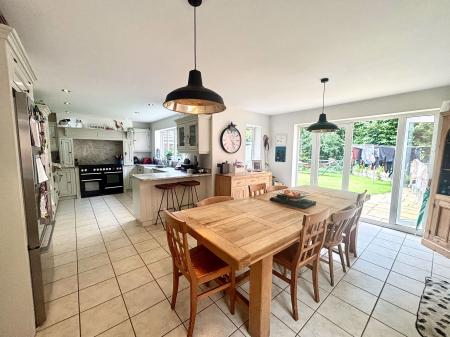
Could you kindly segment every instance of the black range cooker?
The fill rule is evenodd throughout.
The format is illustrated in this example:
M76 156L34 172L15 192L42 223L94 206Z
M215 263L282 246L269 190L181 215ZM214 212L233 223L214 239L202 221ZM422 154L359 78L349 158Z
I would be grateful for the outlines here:
M80 165L79 170L80 192L81 198L110 194L123 193L123 172L122 165L108 164L102 165Z

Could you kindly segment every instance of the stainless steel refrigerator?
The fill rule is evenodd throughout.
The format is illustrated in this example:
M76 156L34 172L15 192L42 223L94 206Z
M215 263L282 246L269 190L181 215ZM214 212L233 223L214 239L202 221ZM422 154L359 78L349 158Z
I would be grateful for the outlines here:
M36 164L36 156L40 156L41 151L41 147L33 145L30 122L30 118L34 118L34 105L31 99L26 93L14 92L14 98L17 123L17 131L20 153L21 169L23 188L23 192L27 231L28 249L30 265L33 296L36 325L41 325L46 319L41 261L41 240L45 231L45 221L41 221L39 211L40 185L38 182L38 174Z

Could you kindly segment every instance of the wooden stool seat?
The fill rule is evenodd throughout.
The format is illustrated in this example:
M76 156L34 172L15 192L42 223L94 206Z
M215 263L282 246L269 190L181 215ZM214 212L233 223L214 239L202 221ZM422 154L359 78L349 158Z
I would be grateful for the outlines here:
M226 263L205 247L200 245L189 250L192 266L197 278L198 278L200 283L207 282L217 278L217 274L223 275L231 272L231 268Z
M165 184L159 184L155 185L154 184L155 188L165 190L175 189L177 186L177 184L175 183L169 183Z
M183 181L178 183L179 185L184 186L196 186L200 185L200 182L195 180L190 180L188 181Z

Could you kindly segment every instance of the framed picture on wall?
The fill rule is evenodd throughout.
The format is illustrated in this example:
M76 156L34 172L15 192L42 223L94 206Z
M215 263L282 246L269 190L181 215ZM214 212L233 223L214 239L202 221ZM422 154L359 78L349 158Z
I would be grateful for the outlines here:
M262 164L261 160L252 160L252 170L257 172L262 171Z
M286 160L286 146L276 146L275 149L275 162L285 162Z

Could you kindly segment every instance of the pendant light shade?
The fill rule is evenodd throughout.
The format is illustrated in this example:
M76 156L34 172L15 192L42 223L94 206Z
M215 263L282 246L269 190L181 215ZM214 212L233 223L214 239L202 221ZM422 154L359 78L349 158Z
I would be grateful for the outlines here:
M317 122L311 125L307 128L308 131L316 133L319 133L334 132L338 130L338 126L335 124L327 121L327 118L325 113L324 112L325 87L326 83L330 80L327 78L322 78L320 83L323 83L323 100L322 111Z
M188 85L174 90L167 95L166 100L163 104L167 109L181 113L192 114L211 114L224 111L226 107L221 96L215 92L207 88L203 87L202 82L201 72L195 69L189 72Z
M194 69L189 72L188 85L174 90L167 95L163 106L168 109L177 112L188 114L210 114L222 112L227 109L221 96L215 92L203 86L201 73L196 66L196 16L196 8L201 5L202 0L188 0L189 4L194 7Z

